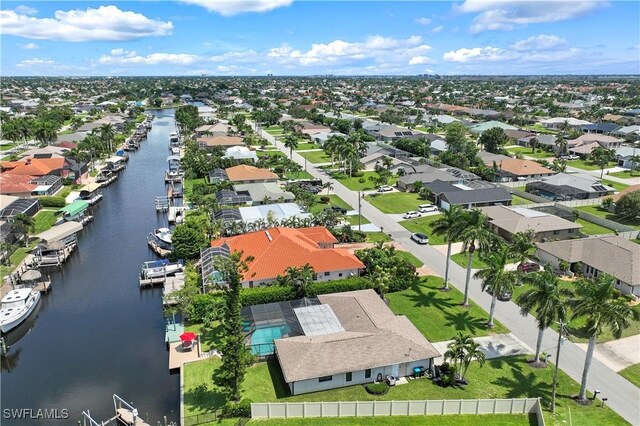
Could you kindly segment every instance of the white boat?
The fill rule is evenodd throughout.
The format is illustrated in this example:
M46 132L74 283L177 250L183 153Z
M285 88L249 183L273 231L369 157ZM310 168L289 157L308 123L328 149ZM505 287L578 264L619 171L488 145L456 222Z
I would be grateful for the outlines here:
M144 262L141 268L140 279L149 279L175 275L175 274L183 271L184 267L181 261L174 263L170 263L166 258L161 260Z
M158 242L162 247L162 248L171 249L172 239L172 231L168 228L159 228L154 230L154 236Z
M174 147L172 147L171 150L172 155L176 155L179 156L180 154L180 148Z
M0 310L0 331L6 333L19 325L27 319L39 303L41 296L40 292L29 288L11 290L2 300L2 304Z

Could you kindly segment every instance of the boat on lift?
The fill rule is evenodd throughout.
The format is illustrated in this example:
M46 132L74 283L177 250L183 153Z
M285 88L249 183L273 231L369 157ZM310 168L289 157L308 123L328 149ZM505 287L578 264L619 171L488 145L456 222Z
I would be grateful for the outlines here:
M41 299L41 295L39 291L31 288L22 288L9 291L2 299L0 310L0 331L6 333L15 328L25 321L33 312Z

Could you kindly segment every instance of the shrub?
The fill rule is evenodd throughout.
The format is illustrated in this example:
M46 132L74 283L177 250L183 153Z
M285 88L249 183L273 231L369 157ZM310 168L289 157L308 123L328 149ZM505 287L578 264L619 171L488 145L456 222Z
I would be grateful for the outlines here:
M389 387L386 382L381 382L377 383L369 383L365 385L365 389L369 394L376 395L384 395L389 392Z
M329 203L330 201L330 197L326 196L322 196L321 198L320 196L320 201L325 204Z
M39 198L40 203L41 207L64 207L66 204L65 199L64 197L56 196L44 196Z
M338 280L323 282L315 282L306 286L306 293L307 297L315 297L319 295L333 293L351 291L373 288L373 283L370 281L362 277L351 277L342 280Z
M240 293L241 302L242 306L248 306L261 304L278 302L292 300L296 299L296 293L294 287L280 286L266 286L268 287L243 288Z
M194 322L204 322L207 320L207 316L212 312L216 311L218 306L222 303L220 296L212 294L198 294L193 297L192 303L189 305L188 310L189 319Z
M363 177L362 177L358 179L358 182L362 184L366 183L368 181Z
M240 402L236 403L229 402L224 405L222 409L222 417L229 418L235 418L242 417L247 418L251 417L251 405L252 401L248 399L242 399Z

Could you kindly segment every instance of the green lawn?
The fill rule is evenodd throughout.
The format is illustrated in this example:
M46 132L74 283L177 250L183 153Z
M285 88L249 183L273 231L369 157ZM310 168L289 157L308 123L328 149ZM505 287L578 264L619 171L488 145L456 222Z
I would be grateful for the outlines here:
M603 183L608 186L612 187L617 191L621 191L628 187L630 185L606 179L603 179L602 182Z
M407 260L413 265L417 268L421 268L424 264L422 261L409 252L407 251L397 250L396 252L397 256L406 260Z
M579 231L587 235L591 235L610 234L614 232L613 230L599 225L581 218L578 218L575 222L583 226Z
M13 148L18 144L12 143L8 143L10 144L0 144L0 150L8 150Z
M461 252L463 253L458 253L451 256L451 260L460 266L466 269L467 265L468 258L468 254L465 252ZM484 261L480 259L478 251L473 253L472 260L472 269L482 269L488 266Z
M636 177L640 177L640 171L635 171L633 172L631 170L625 171L609 173L608 176L611 176L624 179L632 178Z
M534 202L514 194L512 194L512 205L516 206L521 205L531 204Z
M292 426L304 426L308 425L329 426L413 426L417 425L462 426L475 426L480 422L485 422L490 425L495 426L507 426L516 425L529 426L537 424L537 419L534 414L529 415L482 415L480 417L473 415L449 415L439 416L435 415L425 416L359 417L325 418L301 418L279 419L254 419L250 421L250 425L261 426L281 425Z
M287 173L283 175L283 178L292 180L299 179L312 179L313 177L309 172L302 170L302 171L295 173L291 172L287 172Z
M404 213L408 211L416 210L420 204L431 204L428 200L421 199L417 193L401 192L393 192L389 193L373 194L365 196L365 199L382 212L385 213Z
M481 368L475 362L470 365L466 377L470 384L463 387L441 388L428 379L413 380L406 384L393 387L386 395L378 396L370 395L359 385L313 393L290 396L276 360L258 363L248 369L243 386L242 397L257 402L343 401L400 400L423 399L470 399L540 397L544 408L548 407L550 402L553 368L536 369L529 366L526 356L513 356L490 360ZM558 380L558 387L555 418L549 411L543 412L548 425L627 425L625 421L606 406L601 408L599 403L588 406L577 405L570 397L579 392L579 385L560 370ZM224 404L224 398L219 388L213 385L212 376L222 363L220 359L214 357L184 365L184 398L185 416L214 412ZM392 419L395 425L410 418L398 417ZM438 424L446 424L446 418L437 417Z
M34 234L39 234L37 233L43 232L49 229L53 226L57 220L57 218L54 213L54 211L48 210L41 210L34 216L35 222L35 229Z
M185 198L189 198L192 194L193 186L197 184L205 184L206 182L205 178L199 178L195 179L186 179L184 180L183 189Z
M310 151L308 152L300 152L299 154L305 158L310 162L313 163L330 163L331 161L331 157L327 155L324 151Z
M348 188L354 191L374 190L378 187L368 178L379 176L375 171L366 171L365 172L361 172L359 176L350 177L341 172L336 172L332 173L332 176ZM392 175L386 185L393 186L397 183L398 176Z
M221 339L224 332L221 324L219 321L215 321L210 327L201 323L187 324L185 327L185 331L189 331L198 334L200 337L202 351L207 352L213 349L220 349Z
M281 156L283 157L287 155L278 150L260 150L262 151L257 151L257 156L260 157L270 156L271 157Z
M362 225L371 223L367 218L361 215L351 215L349 216L345 216L345 219L349 224L354 225L358 225L358 224Z
M327 204L321 202L321 197L327 197L326 193L316 195L316 204L313 205L310 210L310 213L317 213L323 210L328 207L335 206L343 208L349 210L347 211L353 210L352 207L338 196L334 194L328 195L329 199L329 203Z
M281 134L285 131L284 130L281 126L271 126L263 129L268 133L272 135L276 135Z
M603 218L625 225L633 227L640 230L640 224L638 221L620 218L617 214L609 212L600 208L597 204L593 206L588 206L576 207L577 210L583 211L599 217Z
M640 387L640 364L635 364L622 370L618 373L638 387Z
M70 185L63 185L61 189L54 195L57 196L65 198L72 192L72 186Z
M391 239L388 235L388 234L381 232L366 232L367 242L376 243L381 241L383 242L387 242L391 241Z
M0 278L10 274L10 273L14 271L17 266L25 259L27 255L35 246L35 241L30 246L26 248L22 246L17 249L10 257L10 266L2 265L0 267Z
M525 156L537 159L546 159L554 157L554 153L545 151L540 149L536 149L536 151L532 153L532 148L528 147L516 147L512 148L509 148L506 150L512 154L516 154L519 153Z
M304 143L300 142L298 146L295 150L304 150L319 149L320 147L319 145L312 143Z
M432 228L432 224L442 216L440 215L432 215L419 218L400 221L399 223L408 230L413 233L422 233L428 236L430 245L443 245L447 243L442 236L434 234Z
M584 160L581 159L577 160L567 161L567 166L572 167L579 168L585 170L598 170L602 169L596 164L595 164L589 160ZM615 166L616 164L615 162L611 162L605 169L610 168Z

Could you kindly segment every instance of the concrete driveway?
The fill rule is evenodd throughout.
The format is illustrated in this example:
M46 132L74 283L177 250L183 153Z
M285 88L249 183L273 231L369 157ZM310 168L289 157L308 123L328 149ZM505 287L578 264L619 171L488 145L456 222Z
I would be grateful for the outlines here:
M634 335L629 337L623 338L600 344L597 344L594 353L594 357L613 370L617 372L635 364L640 364L640 335ZM588 344L577 344L586 351Z

